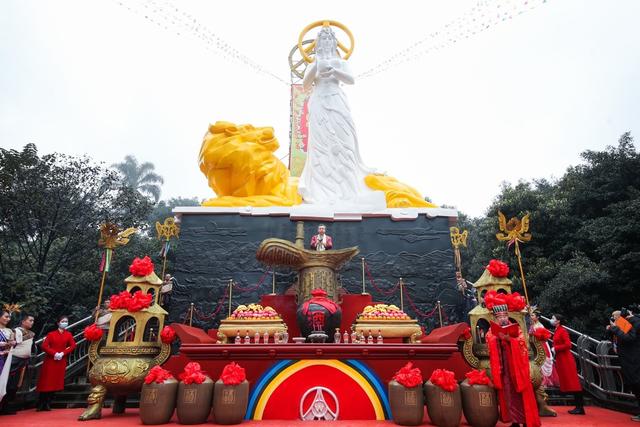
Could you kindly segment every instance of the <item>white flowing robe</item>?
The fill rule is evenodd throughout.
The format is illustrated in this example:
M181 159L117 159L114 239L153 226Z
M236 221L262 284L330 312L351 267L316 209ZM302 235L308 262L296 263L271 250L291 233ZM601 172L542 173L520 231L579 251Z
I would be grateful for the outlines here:
M0 400L1 402L6 394L6 389L10 371L12 358L13 348L10 348L5 360L4 365L0 373ZM11 329L7 328L0 329L0 334L3 334L4 342L9 341L12 335Z
M305 203L316 204L371 204L380 209L386 208L384 193L370 189L363 179L376 171L365 166L360 157L355 127L346 96L340 87L340 81L335 77L318 77L314 80L315 86L309 100L308 114L309 138L306 162L299 182L298 191ZM331 65L336 69L346 71L346 61L339 59L331 59ZM315 66L311 66L309 71L315 72Z

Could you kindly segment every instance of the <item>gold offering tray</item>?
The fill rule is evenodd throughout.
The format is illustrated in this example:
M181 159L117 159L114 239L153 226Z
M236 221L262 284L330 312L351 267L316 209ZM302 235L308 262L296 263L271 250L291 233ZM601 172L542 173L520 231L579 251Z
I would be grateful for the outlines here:
M355 326L355 330L367 336L370 330L375 339L379 330L383 338L401 338L412 343L418 342L422 334L422 331L416 320L412 319L366 320L367 319L356 319Z
M284 332L287 328L282 319L269 320L227 319L223 319L218 329L218 340L223 344L235 341L236 333L240 330L240 335L243 339L248 331L250 337L253 339L256 332L260 333L261 339L265 332L268 332L271 338L277 332Z

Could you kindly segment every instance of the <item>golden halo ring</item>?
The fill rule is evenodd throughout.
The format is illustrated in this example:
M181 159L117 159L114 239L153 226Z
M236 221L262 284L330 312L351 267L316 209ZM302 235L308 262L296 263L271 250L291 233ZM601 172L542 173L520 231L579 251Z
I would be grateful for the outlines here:
M302 56L307 63L311 63L314 59L309 55L314 49L316 44L315 40L310 44L303 48L303 43L305 35L311 30L319 26L326 27L334 26L345 32L349 38L350 42L350 47L348 48L340 42L337 43L338 48L344 53L343 59L346 60L351 56L355 44L353 35L349 29L344 25L336 21L330 20L323 20L314 22L305 27L300 34L298 41L298 48Z

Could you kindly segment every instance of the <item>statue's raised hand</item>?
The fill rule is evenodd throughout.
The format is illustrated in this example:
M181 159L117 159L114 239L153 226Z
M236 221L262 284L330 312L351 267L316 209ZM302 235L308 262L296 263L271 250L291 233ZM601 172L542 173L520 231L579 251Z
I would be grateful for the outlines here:
M322 70L319 74L320 77L325 78L331 77L335 75L335 69L331 67L327 67L323 72Z

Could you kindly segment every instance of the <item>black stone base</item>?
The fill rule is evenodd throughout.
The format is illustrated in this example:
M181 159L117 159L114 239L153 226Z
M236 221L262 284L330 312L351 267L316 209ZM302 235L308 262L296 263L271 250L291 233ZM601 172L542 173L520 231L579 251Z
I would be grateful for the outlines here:
M425 326L428 331L438 326L437 311L430 315L439 299L443 303L444 322L453 323L464 320L463 301L456 287L453 251L450 244L449 228L456 219L449 217L428 218L423 213L414 221L394 221L387 217L364 218L360 221L348 222L323 222L327 227L327 234L333 237L334 249L358 246L361 252L339 272L339 280L347 293L360 293L362 289L361 257L365 257L370 272L378 289L372 285L367 274L366 288L376 302L400 304L399 292L388 293L402 276L406 290L404 304L405 311ZM174 274L178 282L169 302L170 322L183 322L191 302L195 303L196 313L193 317L193 325L207 329L216 327L227 314L227 303L215 316L211 316L226 293L229 278L244 288L254 288L267 269L254 258L258 247L264 239L275 237L295 241L296 223L287 216L244 216L237 214L184 214L181 218L180 245L176 257ZM260 301L260 295L272 292L270 274L257 289L243 291L234 288L233 306ZM277 269L276 274L276 293L283 293L295 282L296 273L288 269ZM321 221L305 221L305 238L307 245Z

